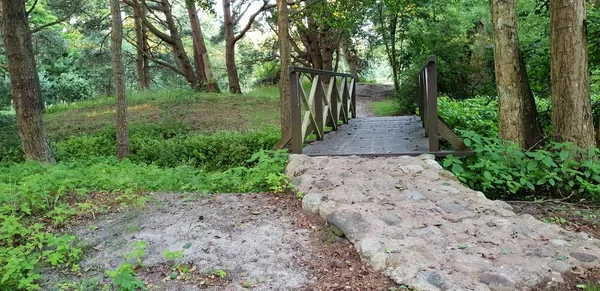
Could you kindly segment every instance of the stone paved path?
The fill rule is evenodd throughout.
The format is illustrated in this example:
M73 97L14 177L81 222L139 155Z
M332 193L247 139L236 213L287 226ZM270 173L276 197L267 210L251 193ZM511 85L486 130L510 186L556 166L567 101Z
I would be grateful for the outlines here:
M351 241L364 259L399 283L415 287L419 290L526 290L546 279L562 281L561 274L599 266L600 242L583 233L572 233L552 224L546 224L528 215L517 216L506 202L488 200L483 193L471 190L461 185L452 174L442 169L432 156L372 158L356 157L310 157L303 155L293 155L286 170L304 196L303 207L324 217L333 228Z

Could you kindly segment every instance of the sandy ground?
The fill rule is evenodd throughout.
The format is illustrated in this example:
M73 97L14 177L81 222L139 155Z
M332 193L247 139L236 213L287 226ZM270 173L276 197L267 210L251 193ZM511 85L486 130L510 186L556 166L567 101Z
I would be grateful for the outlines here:
M357 84L356 89L357 105L356 103L357 115L359 118L366 117L374 117L370 103L373 101L380 101L394 94L394 90L393 85L369 84Z
M341 288L368 290L387 290L395 284L379 272L375 272L362 261L350 243L331 234L322 219L301 209L300 200L294 197L277 197L271 194L237 194L191 197L180 194L151 194L153 202L143 209L111 213L92 221L86 221L70 227L69 232L76 233L86 247L86 256L80 265L83 272L80 277L54 272L47 273L43 290L57 290L56 282L89 280L98 280L103 286L112 283L105 274L105 270L113 270L126 261L123 255L132 252L134 242L145 241L147 246L141 265L136 271L137 275L145 281L150 290L337 290ZM167 251L183 251L183 258L167 260L163 253Z

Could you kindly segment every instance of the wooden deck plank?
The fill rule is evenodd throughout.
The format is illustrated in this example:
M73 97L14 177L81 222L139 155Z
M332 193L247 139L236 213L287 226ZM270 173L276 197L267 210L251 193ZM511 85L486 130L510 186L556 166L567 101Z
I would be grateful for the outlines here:
M359 118L350 120L348 124L340 126L338 131L333 131L326 134L323 141L317 141L309 145L304 148L304 154L312 156L335 155L415 155L429 152L428 141L419 116L401 116L399 117L385 117Z

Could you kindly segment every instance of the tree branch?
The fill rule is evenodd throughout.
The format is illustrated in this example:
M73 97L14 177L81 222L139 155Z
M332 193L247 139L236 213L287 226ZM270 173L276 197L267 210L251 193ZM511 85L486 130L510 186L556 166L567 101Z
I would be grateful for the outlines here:
M140 17L144 25L145 26L155 35L172 46L175 42L175 40L169 35L161 31L152 24L143 13L140 16Z
M34 10L38 2L38 0L35 0L31 7L26 13L28 15Z
M251 15L251 16L248 22L242 31L240 31L238 35L234 37L234 41L233 42L235 43L244 37L244 36L251 27L255 20L257 16L261 14L263 12L273 8L277 6L276 4L269 4L266 0L258 11Z
M168 63L155 57L149 53L145 51L138 46L136 42L129 37L125 37L125 39L129 44L133 46L138 50L142 52L148 59L156 63L157 64L172 70L173 71L178 74L184 76L184 75L183 71L182 71L174 65Z

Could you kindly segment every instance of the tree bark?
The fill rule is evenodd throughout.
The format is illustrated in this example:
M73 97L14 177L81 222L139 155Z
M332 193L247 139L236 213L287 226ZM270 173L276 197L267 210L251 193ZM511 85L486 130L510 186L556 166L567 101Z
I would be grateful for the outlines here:
M34 55L29 24L24 1L0 0L0 10L2 14L2 32L3 40L13 92L13 101L16 113L18 130L26 160L31 160L49 163L56 163L42 119L42 112L45 106L42 99L40 83Z
M588 66L587 45L585 29L586 11L584 0L550 0L550 31L552 106L552 112L553 140L560 142L571 142L580 147L587 148L595 145L588 74Z
M111 44L112 70L113 70L116 101L116 126L117 130L116 139L116 150L118 158L121 160L125 158L129 155L129 138L127 114L127 104L126 91L124 79L124 70L122 60L122 51L123 29L121 14L120 0L110 0L110 9L112 21Z
M231 11L232 0L223 0L223 5L224 19L225 29L226 51L226 66L228 78L229 89L230 93L235 94L242 94L241 89L237 67L235 63L235 37L234 28L235 24L234 24L232 16Z
M141 14L145 13L145 8L137 0L133 0L134 6L132 7L134 14L134 23L136 35L137 52L136 59L136 64L138 84L139 88L143 90L148 90L150 86L149 60L147 56L150 52L148 41L147 30L143 23L141 18Z
M196 2L192 0L186 0L187 11L190 19L190 25L192 30L192 34L194 54L195 65L197 77L206 88L207 92L221 92L214 77L203 34L201 28L197 11Z
M543 132L537 114L534 98L530 88L522 54L519 45L516 11L517 7L516 0L490 0L490 4L494 34L494 40L495 48L494 52L496 81L497 85L499 109L499 135L501 139L509 140L515 142L525 149L530 149L538 147L543 144Z
M281 72L280 79L280 101L281 123L281 129L282 137L291 136L291 96L289 91L290 79L290 73L289 68L291 64L291 54L289 30L289 14L286 0L277 0L278 16L278 34L280 49Z
M349 67L351 74L356 75L358 81L358 70L356 60L356 56L349 46L350 45L350 41L349 36L345 35L342 40L340 46L341 44L342 53L345 60Z

